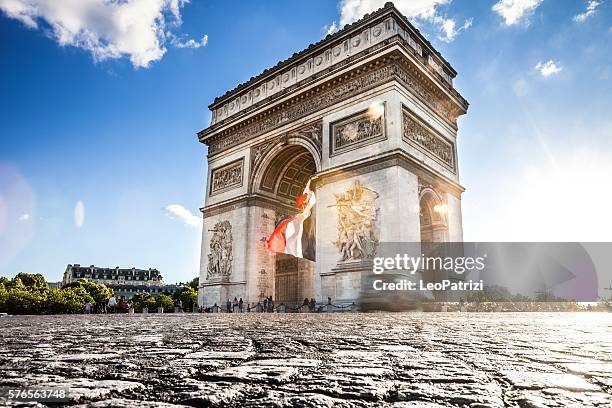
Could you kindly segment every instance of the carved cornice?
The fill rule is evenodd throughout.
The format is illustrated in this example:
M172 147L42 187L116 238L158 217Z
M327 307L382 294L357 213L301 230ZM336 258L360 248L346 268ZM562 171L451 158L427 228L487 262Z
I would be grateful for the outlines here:
M219 123L269 98L279 94L295 84L318 75L331 67L345 63L355 56L364 53L371 53L376 46L390 38L395 37L401 38L419 58L419 64L436 74L436 81L452 90L452 79L457 73L450 65L393 5L389 3L385 7L367 15L363 18L316 43L262 73L216 99L209 107L213 113L212 124Z
M397 80L450 125L456 129L456 119L461 110L458 106L429 81L414 67L402 57L398 55L392 55L380 59L329 81L305 93L294 98L278 107L268 110L257 117L243 122L209 137L200 136L202 141L209 145L209 157L270 131L354 96L393 80Z
M331 183L348 179L357 176L388 168L394 166L399 166L418 176L420 180L426 180L429 184L437 186L436 188L458 197L466 190L455 181L441 175L425 166L409 155L404 151L399 149L394 151L385 153L368 158L366 163L360 160L327 170L316 175L315 181L317 186L321 186Z
M295 214L296 210L295 208L289 205L285 205L279 201L263 195L257 194L253 194L249 195L242 195L226 201L209 206L200 209L203 214L203 218L207 218L246 207L252 206L256 206L271 209L277 212L285 214Z
M314 181L317 188L323 185L395 166L399 166L418 176L420 184L434 186L437 191L447 192L459 198L465 189L454 181L439 175L428 169L401 150L391 152L369 158L367 163L357 162L349 163L316 175ZM205 207L200 209L204 218L206 218L249 206L257 206L270 209L285 214L294 214L296 210L292 206L283 204L276 199L257 194L244 195L219 203Z

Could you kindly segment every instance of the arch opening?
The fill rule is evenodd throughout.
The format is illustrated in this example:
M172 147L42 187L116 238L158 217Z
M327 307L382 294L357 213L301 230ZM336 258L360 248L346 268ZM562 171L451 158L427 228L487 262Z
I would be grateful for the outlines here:
M427 257L444 257L445 246L439 244L447 241L447 219L446 215L447 207L439 195L432 189L428 188L423 190L420 196L419 209L421 244L421 252ZM427 282L437 282L448 277L444 270L430 269L423 272L423 280ZM448 300L447 291L433 291L434 298L438 301L444 301Z
M317 172L318 164L310 151L305 146L294 144L289 144L273 151L267 158L255 179L255 191L274 199L278 206L276 211L275 226L296 212L295 206L297 197L301 195L309 179ZM273 298L276 305L283 303L287 305L301 304L304 298L314 298L314 284L315 266L314 262L284 254L275 254L274 269L274 289ZM305 228L314 228L314 211L305 224Z
M438 195L432 190L426 190L421 195L419 205L420 231L421 243L446 242L447 221L446 223L446 206Z

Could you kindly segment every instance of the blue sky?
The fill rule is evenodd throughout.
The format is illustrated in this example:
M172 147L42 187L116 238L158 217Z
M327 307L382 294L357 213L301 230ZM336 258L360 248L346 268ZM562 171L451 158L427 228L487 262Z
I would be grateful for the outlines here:
M200 234L197 217L205 195L206 147L198 143L194 133L206 127L211 119L206 106L217 96L323 37L326 33L385 3L375 0L260 2L253 1L221 2L171 0L111 2L92 0L53 2L46 0L0 0L0 237L0 275L12 276L20 271L43 273L49 280L59 280L67 263L161 269L167 282L186 281L198 274ZM462 184L468 189L463 198L465 240L528 240L612 241L612 222L609 215L612 168L612 2L517 0L464 1L420 0L411 2L395 2L418 26L459 73L454 85L470 103L469 113L459 121L459 165ZM122 26L126 16L136 16L133 25Z

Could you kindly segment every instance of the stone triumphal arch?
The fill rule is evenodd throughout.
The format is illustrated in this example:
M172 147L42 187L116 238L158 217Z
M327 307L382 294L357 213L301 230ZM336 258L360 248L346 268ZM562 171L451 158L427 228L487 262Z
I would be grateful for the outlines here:
M227 299L237 297L252 304L268 296L285 303L298 302L305 298L326 299L330 297L336 302L359 300L360 269L365 261L375 255L379 242L462 241L461 192L457 168L457 117L466 113L468 104L453 87L454 69L391 3L383 8L298 53L215 100L210 106L212 113L211 125L197 134L199 140L208 146L208 166L206 202L202 210L204 220L199 295L200 305L224 304ZM294 203L309 178L317 199L311 222L316 238L316 262L270 253L263 243L279 222L295 213Z

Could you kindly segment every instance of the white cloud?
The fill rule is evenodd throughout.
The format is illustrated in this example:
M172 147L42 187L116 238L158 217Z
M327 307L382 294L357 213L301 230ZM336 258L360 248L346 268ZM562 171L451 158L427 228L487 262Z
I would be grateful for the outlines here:
M439 29L441 34L438 39L447 42L453 41L458 34L471 26L473 21L472 19L468 19L457 29L457 24L455 20L444 16L440 14L438 8L443 5L449 4L451 0L397 0L393 3L399 11L415 23L426 22L433 24ZM341 0L340 5L341 14L340 21L340 27L358 20L367 13L370 13L384 6L387 0Z
M541 4L543 0L500 0L495 4L493 5L492 10L494 11L502 17L506 26L516 25L526 18Z
M202 228L202 218L198 216L193 214L187 209L183 206L179 204L170 204L163 208L163 209L167 216L173 219L177 219L181 221L187 225L191 227L198 228Z
M590 0L587 4L586 10L584 12L574 16L573 20L576 22L583 22L588 18L595 14L598 6L602 3L596 0Z
M535 66L535 69L539 71L542 76L547 77L559 73L563 68L552 60L548 61L544 63L540 62Z
M462 26L457 29L455 20L449 19L444 19L441 25L441 29L445 36L438 37L443 41L448 42L452 42L459 33L465 30L470 27L473 23L473 19L471 18L466 20Z
M208 36L204 35L200 41L197 41L193 39L183 40L177 37L170 33L166 36L169 38L172 45L178 48L188 48L197 49L207 45L208 41Z
M335 33L339 28L335 20L332 23L323 27L323 31L325 32L325 36Z
M23 222L28 221L31 217L32 216L28 213L24 213L19 216L18 220Z
M9 17L16 19L32 29L43 29L62 46L74 46L91 52L95 61L128 57L134 67L148 68L152 62L160 60L167 51L165 45L168 41L171 45L196 48L205 45L206 41L189 40L174 44L171 38L176 38L169 29L182 25L180 10L189 0L4 0L0 0L0 10Z

